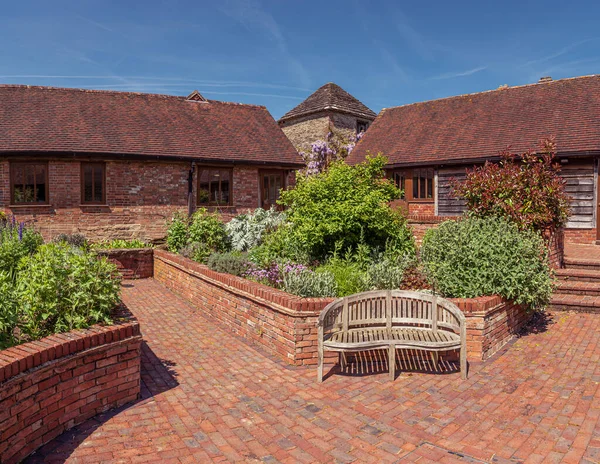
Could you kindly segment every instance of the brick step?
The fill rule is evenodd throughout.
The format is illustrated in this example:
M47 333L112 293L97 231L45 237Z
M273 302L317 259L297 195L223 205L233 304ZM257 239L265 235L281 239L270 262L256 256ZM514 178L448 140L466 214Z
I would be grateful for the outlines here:
M547 310L556 311L572 311L588 313L595 313L600 314L600 296L578 295L555 293L552 297Z
M600 261L596 259L592 259L574 258L565 257L564 262L565 268L570 269L574 269L595 270L600 271Z
M596 282L592 282L575 280L559 280L555 293L558 294L583 295L594 296L600 296L600 281Z
M557 269L556 274L557 278L561 281L574 281L595 282L600 283L600 271L587 269Z

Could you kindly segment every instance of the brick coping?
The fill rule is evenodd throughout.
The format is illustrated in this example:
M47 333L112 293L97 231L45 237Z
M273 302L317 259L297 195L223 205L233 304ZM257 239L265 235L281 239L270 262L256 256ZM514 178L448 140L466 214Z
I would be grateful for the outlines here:
M182 256L162 250L155 250L154 257L159 260L195 277L222 288L235 294L252 300L262 305L267 306L277 311L293 317L305 317L309 315L318 315L325 305L335 300L334 298L302 298L268 286L240 277L214 271L204 265Z
M41 366L48 362L79 353L93 348L128 339L133 337L140 336L140 327L138 322L125 307L121 307L113 316L115 322L111 326L94 325L86 329L80 329L52 335L44 338L5 349L0 351L0 385L8 380L37 367Z
M304 317L311 314L318 314L325 305L335 300L334 298L302 298L244 278L214 271L204 265L179 255L162 250L154 250L155 259L160 260L188 274L236 294L247 298L278 311L294 317ZM508 302L500 296L484 296L475 298L449 298L448 300L454 303L467 315L477 316L490 314L502 308Z

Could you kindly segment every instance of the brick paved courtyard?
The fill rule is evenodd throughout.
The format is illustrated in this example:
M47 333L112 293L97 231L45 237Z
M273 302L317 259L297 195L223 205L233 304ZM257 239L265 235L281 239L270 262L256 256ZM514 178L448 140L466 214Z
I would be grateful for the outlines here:
M43 447L29 462L68 462L77 463L116 462L284 462L289 463L340 462L539 462L600 463L600 314L555 313L546 325L523 337L493 359L472 367L468 381L461 381L458 372L443 374L401 372L395 382L389 383L386 371L365 376L336 374L317 385L315 369L290 368L230 335L152 279L125 283L123 299L140 321L146 344L143 350L143 399L128 407L86 422Z

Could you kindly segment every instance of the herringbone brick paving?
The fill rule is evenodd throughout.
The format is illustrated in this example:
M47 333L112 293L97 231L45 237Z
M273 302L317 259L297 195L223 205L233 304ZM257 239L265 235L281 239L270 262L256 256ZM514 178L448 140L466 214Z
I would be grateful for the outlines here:
M125 283L122 298L140 321L146 344L143 351L143 399L133 405L80 425L39 450L28 462L68 462L72 463L127 462L201 463L212 462L320 463L325 462L499 462L540 462L600 463L600 315L561 313L550 316L549 326L520 338L502 354L471 369L469 380L461 381L459 373L442 374L401 372L394 383L388 381L387 372L358 376L335 374L317 385L315 369L290 368L246 344L194 310L190 305L151 279Z

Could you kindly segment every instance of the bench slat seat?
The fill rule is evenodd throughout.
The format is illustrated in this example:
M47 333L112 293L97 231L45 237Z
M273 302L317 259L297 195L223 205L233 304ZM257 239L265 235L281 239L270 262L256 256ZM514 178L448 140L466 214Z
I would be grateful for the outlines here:
M435 333L426 328L395 327L391 329L381 328L365 328L351 329L346 332L342 330L333 332L326 337L323 343L324 347L333 350L339 349L344 350L354 349L358 350L371 349L387 347L391 344L418 349L420 348L443 351L453 349L461 349L461 340L459 335L452 332L440 330Z
M347 351L362 351L376 349L388 349L390 379L395 379L395 349L411 349L431 351L435 364L438 359L438 352L459 349L461 374L464 380L467 375L466 348L466 320L459 308L451 302L435 295L417 292L393 290L365 292L338 299L331 303L321 312L318 322L318 380L322 382L323 374L324 350L340 352L340 362L345 366L345 357L343 353Z

